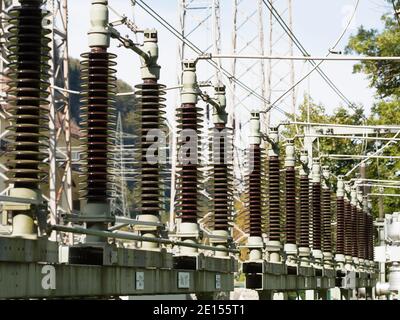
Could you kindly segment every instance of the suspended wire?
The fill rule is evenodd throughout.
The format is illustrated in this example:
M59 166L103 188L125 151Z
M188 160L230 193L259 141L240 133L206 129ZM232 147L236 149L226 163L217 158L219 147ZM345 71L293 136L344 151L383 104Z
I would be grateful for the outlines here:
M155 11L141 0L136 0L135 4L139 5L142 9L156 20L171 33L191 49L199 55L204 55L205 53L198 47L184 36L175 28ZM271 103L266 98L256 92L240 80L235 77L228 71L224 68L219 66L217 62L211 59L205 60L213 67L218 70L221 70L224 75L231 81L235 83L250 94L254 96L267 104ZM286 115L286 112L280 108L276 107L275 109ZM246 107L244 108L249 112L252 112Z
M295 35L290 29L280 15L273 5L270 0L263 0L264 5L265 5L289 37L304 56L310 56L310 55ZM354 108L353 104L340 90L330 79L319 67L322 61L318 64L314 61L309 61L314 68L310 73L306 75L307 78L312 71L316 70L321 76L324 80L332 89L350 108ZM288 93L284 93L281 97L271 104L270 109L280 100ZM344 34L344 32L339 39L336 44L340 41ZM292 88L287 92L289 93L294 88ZM356 10L359 2L358 0L356 6ZM301 82L300 80L296 85ZM347 25L346 31L348 27Z
M399 136L400 132L400 129L387 143L371 155L370 155L360 162L350 170L346 173L345 177L349 176L352 172L360 166L365 163L373 156L378 155L382 152L388 147L392 145L396 141L395 139Z

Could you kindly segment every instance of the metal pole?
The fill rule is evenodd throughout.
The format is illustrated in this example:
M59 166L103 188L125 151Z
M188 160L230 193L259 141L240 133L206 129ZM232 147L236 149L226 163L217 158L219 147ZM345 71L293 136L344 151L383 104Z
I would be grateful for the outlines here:
M334 135L314 134L307 134L303 135L299 135L298 137L312 137L319 138L317 137L324 138L328 138L347 139L355 139L364 140L383 141L389 141L391 142L396 141L400 141L400 138L392 137L393 138L375 137L362 136L358 136Z
M218 0L212 0L212 18L213 50L213 54L218 55L220 52L220 42L221 38L220 31L220 1ZM220 83L221 77L221 60L217 58L217 67L215 71L215 80Z
M59 225L52 225L49 229L63 232L67 232L79 234L84 234L104 238L124 239L129 240L146 242L150 242L162 244L169 244L184 247L188 247L206 250L215 251L229 252L234 253L239 253L239 250L235 249L231 249L204 245L173 240L160 238L146 237L136 235L125 232L117 232L101 231L93 229L88 229L80 227L71 227Z
M374 56L312 56L290 56L268 55L251 55L247 54L243 55L239 54L231 55L233 54L215 54L207 53L199 56L198 59L246 59L277 60L302 61L400 61L400 57L396 56L380 56L382 57Z
M355 125L345 124L323 123L308 122L292 121L286 121L281 123L281 125L301 125L308 126L329 127L337 127L352 128L371 129L392 130L396 130L396 131L400 130L400 126L390 125Z
M65 169L66 173L66 186L63 187L66 193L67 203L67 212L71 213L73 209L72 184L72 151L70 119L71 118L70 113L69 94L67 90L64 95L65 103L63 112L64 114L64 121L63 121L65 137L67 160ZM64 27L65 34L64 43L63 70L64 84L65 89L69 90L69 58L68 35L68 0L63 0L62 5L62 19Z
M390 146L393 142L393 140L392 140L388 142L383 146L371 155L376 155L382 152L386 147ZM369 159L367 158L363 160L355 166L349 171L346 173L345 177L348 176L355 170L363 163L364 163ZM397 137L400 133L400 129L395 135L393 138L393 139Z
M295 73L294 60L290 61L290 84L293 89L291 94L292 100L292 114L296 116L296 100L294 82L295 84ZM292 0L288 0L289 22L289 27L290 31L293 31L293 15ZM294 53L294 44L292 38L289 37L288 42L289 40L289 53L292 57Z
M270 11L269 18L269 55L272 55L273 51L273 41L274 41L273 37L273 33L274 27L272 11ZM268 76L267 80L268 92L267 101L271 101L272 95L272 60L268 60ZM268 109L266 116L266 123L269 128L270 126L270 112ZM274 0L271 2L273 3L275 1Z
M259 42L259 51L261 55L264 55L264 37L263 8L263 4L262 0L258 0L258 24L259 36L258 34ZM262 106L261 110L266 111L268 106L267 106L266 78L265 65L264 60L260 60L260 64L261 86L261 95L266 99L262 102ZM260 116L261 132L266 132L266 130L269 126L269 123L266 121L269 121L267 113L261 113Z
M56 14L54 4L54 0L49 0L48 4L52 13L51 38L50 46L52 58L49 61L50 68L52 75L50 78L50 86L49 88L50 92L49 99L50 97L49 128L49 192L49 198L50 224L57 224L57 192L56 188L57 184L57 175L56 152L56 121L55 90L53 86L55 85L55 67L57 63L56 59L57 55L55 51L56 49L55 36ZM57 236L56 232L52 232L49 238L53 241L56 241Z
M390 197L400 197L400 194L393 194L377 193L369 193L368 196L377 196L381 197L379 196Z
M391 160L400 159L400 156L379 156L359 155L355 155L347 154L349 155L341 154L327 154L325 155L320 155L319 158L326 158L342 160L355 159L366 159L364 158L373 159L387 159Z
M176 177L177 155L177 127L176 116L174 113L173 120L171 126L172 147L171 154L171 196L169 218L169 232L173 232L175 228L175 220L176 216L175 211L176 184ZM178 54L177 81L180 89L182 86L182 70L181 66L185 56L185 43L178 41ZM183 39L185 36L186 8L186 0L180 0L178 9L179 15L179 19L180 33ZM180 95L178 94L176 105L180 105Z
M231 106L227 109L228 115L228 126L232 126L235 138L236 130L235 111L236 101L236 97L235 93L236 89L236 83L232 81L229 81L230 92L231 96ZM233 23L232 38L232 42L231 53L236 55L237 45L237 34L238 28L237 24L238 12L238 0L233 0ZM231 74L236 78L236 59L232 59L231 68Z

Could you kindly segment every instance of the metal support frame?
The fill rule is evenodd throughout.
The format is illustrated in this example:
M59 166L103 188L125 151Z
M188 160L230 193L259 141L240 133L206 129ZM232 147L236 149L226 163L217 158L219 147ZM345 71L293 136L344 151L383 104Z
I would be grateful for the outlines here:
M51 85L50 90L50 137L49 162L50 166L49 177L49 199L50 221L53 225L59 221L59 211L71 213L73 209L72 186L72 159L71 122L69 99L69 64L68 41L68 0L52 0L47 2L48 8L51 13L49 29L51 29L51 42L52 58L50 62L52 73L50 80ZM56 90L54 86L60 87L65 90Z
M127 295L168 294L196 293L200 294L233 291L233 274L231 273L202 270L195 271L191 270L156 269L151 268L112 266L91 266L75 265L26 263L10 262L0 264L0 282L1 288L9 288L5 290L0 290L0 298L6 299L17 298L21 299L34 298L105 297L125 296Z

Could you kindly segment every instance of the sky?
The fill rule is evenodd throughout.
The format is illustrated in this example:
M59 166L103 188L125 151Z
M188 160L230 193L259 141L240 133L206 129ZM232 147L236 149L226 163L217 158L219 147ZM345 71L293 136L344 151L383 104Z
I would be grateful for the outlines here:
M353 11L356 0L293 0L293 31L303 45L312 56L319 56L326 55L329 50L342 32L349 18ZM160 64L162 68L160 82L169 87L175 86L177 82L177 39L146 13L139 8L132 9L131 0L109 0L109 4L120 13L132 18L134 11L135 22L140 28L153 27L158 29L159 35ZM363 105L368 113L373 103L374 97L374 90L368 87L368 81L363 74L352 74L353 62L324 62L322 68L329 77L349 100ZM71 57L77 57L88 50L86 33L89 27L89 18L90 0L69 0L69 52ZM382 28L381 15L392 8L383 0L361 0L352 24L337 47L337 51L343 51L348 41L350 35L355 33L360 25L370 28ZM314 73L311 77L296 89L297 104L301 101L304 94L308 91L315 101L323 104L329 112L343 103L340 99L326 84L318 74ZM109 51L118 54L117 76L133 86L141 82L140 77L140 63L138 57L129 50L122 48L117 48L115 41ZM221 52L231 54L232 7L232 0L220 0L221 6ZM174 26L178 28L178 0L149 0L145 2ZM211 33L200 29L198 34L190 39L195 43L201 44L204 39L211 39ZM167 96L167 111L169 115L173 114L173 106L176 102L176 94L171 91ZM295 63L295 78L299 79L309 68L305 63ZM261 107L254 105L259 103L254 100L249 100L248 108L255 109ZM246 0L245 4L253 7L257 5L258 0ZM265 33L269 32L267 22L269 15L265 10ZM224 60L222 65L229 70L231 62ZM276 112L271 117L281 120L282 115ZM287 111L288 105L283 103L278 106L283 110ZM129 33L122 26L121 31L122 35ZM110 20L116 20L117 16L111 13ZM278 6L286 0L276 0ZM279 33L279 26L275 26L275 32ZM299 51L295 50L293 55L300 55ZM245 53L252 53L250 46ZM252 86L250 77L247 85ZM277 67L277 72L284 70ZM130 38L135 39L130 32ZM251 33L249 26L249 38ZM246 82L246 76L242 80Z

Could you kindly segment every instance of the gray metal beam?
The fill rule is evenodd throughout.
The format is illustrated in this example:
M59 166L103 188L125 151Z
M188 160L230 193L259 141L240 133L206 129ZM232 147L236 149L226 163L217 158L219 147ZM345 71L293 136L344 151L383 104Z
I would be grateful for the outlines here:
M133 295L158 294L205 293L233 291L233 273L221 273L205 271L183 271L163 269L152 269L106 266L71 265L7 262L2 262L0 266L0 298L44 298L103 297Z

